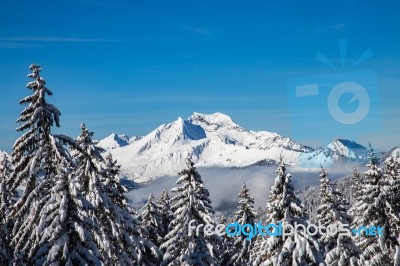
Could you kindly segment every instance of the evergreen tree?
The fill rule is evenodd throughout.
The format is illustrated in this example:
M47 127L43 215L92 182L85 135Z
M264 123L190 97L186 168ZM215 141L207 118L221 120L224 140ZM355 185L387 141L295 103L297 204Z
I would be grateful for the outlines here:
M354 168L353 171L353 175L351 179L352 183L351 187L352 189L352 194L353 202L354 202L358 201L361 194L362 185L361 182L362 182L360 173L358 172L356 168ZM353 213L352 216L354 216Z
M164 238L167 234L169 231L169 226L172 220L173 215L170 204L170 197L167 189L163 189L163 191L160 197L158 204L159 211L162 219L161 236Z
M151 241L140 238L138 225L127 209L119 206L124 203L123 196L111 197L112 193L106 189L104 182L113 177L104 175L110 172L102 169L103 162L97 147L93 145L91 138L92 134L82 125L82 133L75 142L63 136L64 141L70 143L72 150L72 158L60 157L54 162L56 166L54 178L42 180L34 191L42 192L38 202L33 205L28 217L14 237L15 245L15 265L132 265L137 264L154 265L152 254L159 255L158 250ZM20 237L26 240L25 246L19 241ZM111 188L114 182L109 182ZM26 233L33 228L32 233ZM117 194L116 190L111 190Z
M368 235L364 230L354 236L356 244L362 251L359 257L359 265L393 265L394 261L394 254L398 241L396 238L400 233L398 213L395 206L391 200L395 196L389 188L392 179L384 175L382 169L378 167L379 161L370 144L369 146L369 169L365 172L364 181L364 185L362 189L358 200L352 208L353 218L352 228L358 229L362 226L369 227L374 226L383 228L383 232L377 229L376 233L382 232L384 234Z
M323 261L318 242L314 237L307 234L301 229L284 239L280 236L263 237L260 244L254 254L257 254L254 264L257 265L316 265ZM291 175L286 173L286 168L281 158L277 171L277 175L274 186L272 187L267 205L267 219L266 224L277 224L280 222L283 224L290 224L294 228L296 224L307 227L306 218L305 214L299 199L295 195L293 186L291 182Z
M76 140L80 148L73 151L73 158L76 166L75 177L80 183L82 193L93 208L94 219L97 223L96 233L100 236L95 238L97 247L99 249L103 262L107 265L120 265L141 264L152 265L158 262L160 253L157 247L149 240L141 238L139 225L132 215L130 210L127 205L127 201L123 194L124 189L117 181L119 168L109 155L108 162L104 168L104 161L101 156L99 148L94 145L92 140L93 132L88 131L85 125L81 125L82 133Z
M94 206L87 199L82 188L82 183L73 173L74 169L68 163L64 162L63 168L60 163L57 172L56 181L51 190L50 196L39 213L38 218L37 232L40 248L35 251L30 261L32 264L45 265L102 265L105 261L102 251L99 247L99 243L102 239L98 222L94 214Z
M32 90L33 94L21 100L20 104L28 105L22 112L17 122L23 123L17 129L18 133L27 130L13 145L12 162L14 169L13 173L9 181L11 189L15 189L24 184L25 189L23 194L18 202L13 214L24 208L28 208L34 198L30 194L36 187L39 178L45 179L53 176L56 168L53 162L60 147L55 146L56 142L51 134L51 128L54 124L59 128L59 121L60 111L54 106L46 102L46 95L52 95L52 92L46 88L45 81L40 75L41 69L38 65L32 64L29 68L32 72L27 76L34 80L27 84L27 88ZM26 213L25 212L16 217L16 225L18 226Z
M220 236L221 240L221 248L220 253L221 251L220 260L220 265L231 265L230 260L231 262L231 259L234 255L235 251L233 247L234 237L231 236L227 234L223 234L225 235ZM221 215L223 216L218 217L217 220L218 224L222 224L227 225L228 221L225 216Z
M320 226L324 226L324 228L328 228L329 225L333 225L337 228L348 228L350 222L350 218L347 214L348 204L341 192L337 190L328 177L326 171L322 168L320 175L320 192L321 202L317 212L317 220ZM354 258L357 254L357 249L352 241L351 236L341 236L337 230L335 234L325 234L319 237L320 243L324 246L325 260L328 265L338 265L342 266L354 264L355 260Z
M127 209L131 212L127 199L124 194L128 191L121 183L120 176L121 166L117 162L117 161L113 159L111 153L108 153L105 158L102 175L100 175L102 182L104 185L105 191L114 204L123 209Z
M235 217L237 222L241 225L247 224L254 225L255 221L256 212L254 208L254 198L251 197L248 189L244 183L241 190L238 195L239 199L238 205L238 209L235 213ZM236 265L248 265L250 262L250 253L253 245L252 239L248 240L246 235L242 234L236 238L233 243L233 247L234 251L233 255L230 260L229 264ZM249 228L247 228L247 232L251 232Z
M38 237L36 227L38 219L38 214L50 196L50 190L54 185L54 181L57 174L58 163L64 158L68 158L68 154L63 145L63 136L51 135L51 128L54 124L59 127L59 121L60 111L54 106L46 102L46 95L52 95L52 92L46 88L44 79L40 75L41 68L37 65L32 64L29 69L33 72L27 76L34 80L27 84L27 88L32 90L33 94L21 100L19 104L27 104L20 117L17 121L23 124L16 130L20 132L26 131L15 143L13 147L13 151L11 155L13 167L13 171L10 178L7 182L7 188L15 195L18 187L23 187L24 189L18 200L13 206L7 218L7 226L12 227L12 235L11 246L13 249L13 256L14 264L19 265L24 265L29 263L33 254L38 248Z
M146 203L143 208L141 216L141 227L146 229L148 235L144 238L149 239L159 247L163 241L163 222L161 214L159 211L159 208L155 202L154 195L150 194Z
M395 260L394 265L400 265L400 242L398 237L400 236L400 193L399 195L400 187L400 166L398 162L393 157L389 157L386 164L386 167L383 173L382 188L382 193L385 200L385 206L389 212L389 214L393 214L396 216L389 215L386 212L387 218L383 227L385 228L384 233L380 240L384 244L384 249L389 250L390 256Z
M7 225L6 220L11 204L12 195L9 190L7 186L7 181L10 177L12 171L10 162L8 156L5 152L0 152L0 265L7 265L10 258L9 241L9 233L8 229L9 229Z
M195 232L189 232L189 224L193 219L192 227L201 224L205 225L210 224L216 226L211 216L214 212L212 208L208 190L205 187L200 175L195 167L190 155L187 160L187 168L179 173L180 177L177 181L177 184L182 186L171 189L176 194L171 200L174 213L172 222L170 224L170 230L165 238L165 242L161 245L161 249L165 250L164 257L162 265L218 265L218 252L216 244L219 239L216 235L205 236L203 230L199 230L198 236Z

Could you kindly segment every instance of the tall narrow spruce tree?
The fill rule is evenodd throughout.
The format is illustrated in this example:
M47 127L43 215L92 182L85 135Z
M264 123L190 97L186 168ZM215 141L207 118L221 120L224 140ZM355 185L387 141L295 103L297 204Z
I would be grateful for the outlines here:
M194 165L189 155L186 163L188 168L179 173L180 177L176 182L180 187L173 188L172 191L175 195L171 200L174 213L172 222L170 224L170 230L165 238L165 242L161 245L161 249L165 251L162 265L218 265L219 259L219 252L216 245L219 239L216 235L205 236L203 230L199 230L199 235L194 231L189 233L189 223L193 220L192 226L196 226L200 224L206 225L207 224L216 225L212 218L213 211L209 197L209 192L205 187L200 175Z
M348 232L350 232L349 223L350 225L350 217L347 213L348 208L348 204L341 192L337 190L330 180L326 171L322 167L320 175L320 192L321 202L317 212L317 220L320 225L327 229L329 225L333 225L337 228L347 228ZM335 234L327 234L326 232L320 236L319 240L324 249L325 261L327 265L336 265L340 266L353 265L356 263L356 257L358 253L358 250L352 240L350 235L340 235L338 230Z
M12 172L11 164L9 160L8 155L4 152L0 152L0 265L6 265L9 263L11 256L9 246L9 227L6 221L12 202L12 194L7 186L7 180L9 179Z
M320 251L320 247L316 238L307 234L302 229L285 238L272 236L261 238L261 242L254 254L258 254L254 262L255 265L317 265L323 261ZM296 197L291 180L291 175L286 173L286 167L281 157L277 172L277 176L271 190L266 209L267 213L267 217L266 224L277 224L281 222L283 224L289 224L295 227L295 223L307 227L306 217L304 209L302 208L300 200Z
M118 171L108 160L108 166L104 166L105 162L101 156L99 148L94 145L92 139L93 133L88 130L84 124L81 125L82 132L76 141L80 148L73 151L73 160L76 166L74 177L80 184L80 189L88 202L93 206L92 213L97 224L96 230L91 233L99 235L94 238L102 260L107 265L121 265L140 264L153 265L158 262L160 255L158 248L150 240L141 238L139 225L127 205L127 201L122 193L123 189L116 181L116 173L110 170Z
M45 86L46 82L40 75L42 68L38 65L32 64L29 68L32 72L27 76L34 80L27 84L27 88L31 90L33 94L21 100L19 104L27 105L16 122L22 123L16 130L19 132L27 131L13 144L13 151L11 155L14 168L13 173L9 181L11 189L15 189L21 185L25 186L24 191L13 212L14 214L30 204L33 199L30 194L36 187L38 179L44 179L52 177L55 171L54 159L60 148L55 141L51 133L51 128L53 125L60 126L59 121L60 111L53 105L46 102L46 95L52 95L52 92ZM16 225L18 226L23 215L16 219Z
M241 225L247 224L254 225L255 221L256 212L254 208L254 198L251 197L248 189L244 183L238 196L239 200L237 210L235 214L236 221ZM253 239L246 239L247 235L242 234L234 239L232 247L234 250L233 255L228 263L231 265L246 265L250 264L250 255L253 244ZM249 233L250 228L246 228L247 232Z
M359 265L393 265L396 249L398 245L398 240L394 236L399 235L400 231L399 213L396 209L396 203L391 200L398 194L389 188L395 183L390 183L398 178L393 179L389 176L384 174L383 170L379 166L379 161L370 144L369 147L369 162L367 165L369 169L364 173L363 184L359 198L352 208L351 212L354 216L353 219L352 228L357 229L363 226L368 228L372 226L378 227L379 226L383 228L382 230L377 230L375 235L368 234L365 230L358 230L358 232L354 237L355 242L362 252L359 256ZM379 231L382 233L380 236Z
M38 218L38 214L50 196L50 191L54 184L57 173L58 164L66 158L68 158L68 153L63 145L63 137L51 134L51 129L54 125L59 126L59 121L60 111L54 106L46 102L46 96L53 94L45 85L45 80L40 76L41 68L37 65L33 64L29 67L32 72L27 76L33 80L27 84L27 88L32 91L32 95L26 97L20 101L20 104L27 105L21 113L20 118L16 121L22 124L17 129L18 132L26 132L13 144L13 151L11 155L13 167L13 171L10 178L7 182L7 186L14 195L18 188L23 188L22 195L19 195L18 200L12 207L7 218L7 224L12 227L12 234L11 246L13 250L13 258L14 264L19 265L30 264L34 253L38 248L39 236L36 229Z
M169 230L169 226L172 220L173 214L170 203L170 197L167 189L163 189L163 191L158 202L158 206L162 221L162 227L161 234L163 238L168 234Z
M155 200L154 195L150 194L146 203L142 208L141 221L141 227L147 230L147 234L145 238L149 239L159 247L162 243L164 238L162 237L163 231L163 222L161 214Z

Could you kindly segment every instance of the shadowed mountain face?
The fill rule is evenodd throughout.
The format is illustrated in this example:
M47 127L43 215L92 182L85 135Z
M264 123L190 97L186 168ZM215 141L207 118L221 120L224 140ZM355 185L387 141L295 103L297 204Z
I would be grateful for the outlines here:
M124 135L118 135L114 134L100 141L98 145L107 151L111 152L122 166L123 172L127 177L135 179L139 182L145 182L162 175L174 175L182 169L187 155L192 152L196 166L211 167L245 167L266 161L271 162L278 161L281 156L286 163L294 166L313 167L328 166L339 161L366 160L367 149L351 140L337 139L325 147L314 149L300 144L279 134L266 131L249 131L237 124L228 116L221 113L209 114L195 113L186 120L179 118L174 122L161 125L146 136L129 138Z

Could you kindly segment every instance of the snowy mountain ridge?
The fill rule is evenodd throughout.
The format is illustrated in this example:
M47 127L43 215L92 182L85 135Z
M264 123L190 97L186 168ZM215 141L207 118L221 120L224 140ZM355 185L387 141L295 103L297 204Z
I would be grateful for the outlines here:
M381 159L381 161L385 163L387 162L389 157L391 156L396 160L400 160L400 147L396 147L383 154L383 155Z
M111 135L103 139L97 143L98 145L99 146L107 150L125 146L129 144L130 138L127 136L123 134L122 135L118 135L114 133L111 134Z
M305 146L279 134L266 131L249 131L237 124L227 115L220 113L209 114L193 113L186 121L180 117L171 123L161 125L147 135L139 138L128 138L124 135L113 134L99 142L99 146L112 154L122 166L123 174L137 182L145 182L157 177L165 175L174 175L182 169L186 158L189 153L193 153L193 158L197 166L210 167L216 166L221 167L245 167L262 162L278 161L281 155L287 164L308 167L317 167L331 164L337 161L358 160L364 160L367 152L364 147L350 140L337 139L325 147L317 149Z

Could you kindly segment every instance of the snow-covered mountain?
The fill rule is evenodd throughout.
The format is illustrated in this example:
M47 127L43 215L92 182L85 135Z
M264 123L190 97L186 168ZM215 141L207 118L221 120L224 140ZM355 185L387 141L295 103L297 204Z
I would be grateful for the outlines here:
M98 146L104 148L102 149L108 150L117 148L125 146L129 144L130 139L128 136L121 134L123 135L118 135L114 133L111 134L111 135L101 140L97 143Z
M321 164L326 166L338 161L344 162L347 161L365 161L368 157L368 149L365 147L351 140L343 139L336 139L327 145L328 146L318 148L313 151L304 153L299 156L299 160L297 164L303 167L317 167Z
M341 139L337 139L327 145L327 147L336 153L346 158L351 159L363 159L367 158L368 154L368 152L367 148L351 140Z
M249 131L238 125L228 116L221 113L209 114L195 113L186 120L179 118L174 122L162 125L147 135L140 138L129 139L124 135L113 134L99 142L98 146L110 152L118 161L122 165L123 173L139 182L144 182L156 177L164 175L175 175L183 168L186 157L189 153L193 153L194 160L197 166L244 167L256 164L270 163L278 160L282 156L286 163L293 165L318 167L322 164L326 165L342 159L363 159L364 147L352 141L337 139L324 148L316 149L305 146L279 134L265 131Z
M396 147L392 149L387 152L382 156L381 161L386 163L389 157L391 156L396 160L400 160L400 147Z

